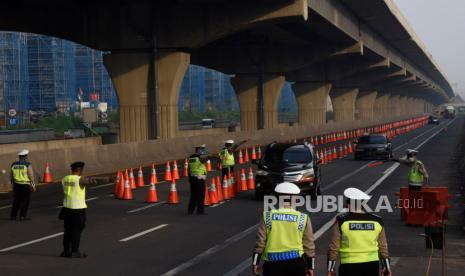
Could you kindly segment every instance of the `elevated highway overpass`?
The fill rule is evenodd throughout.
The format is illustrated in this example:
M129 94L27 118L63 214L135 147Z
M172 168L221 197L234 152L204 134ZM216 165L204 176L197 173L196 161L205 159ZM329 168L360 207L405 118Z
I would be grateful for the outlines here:
M120 107L120 142L135 142L158 138L173 138L177 135L178 125L177 105L181 83L189 63L200 65L235 75L232 82L239 101L241 116L241 129L247 131L278 127L277 101L285 80L292 82L299 109L299 125L317 125L326 123L326 97L332 98L336 122L357 120L374 121L432 111L432 105L441 104L454 95L448 80L391 0L268 0L230 1L226 0L114 1L13 1L0 10L0 29L45 34L70 40L107 52L105 63L117 91Z

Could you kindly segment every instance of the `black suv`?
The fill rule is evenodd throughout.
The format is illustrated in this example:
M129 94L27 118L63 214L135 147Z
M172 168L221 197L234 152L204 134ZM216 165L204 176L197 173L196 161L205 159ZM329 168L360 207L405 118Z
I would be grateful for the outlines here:
M392 147L390 139L389 139L384 135L371 134L373 135L367 135L361 136L358 140L354 141L355 146L354 159L359 160L364 158L373 159L378 159L389 160L392 156Z
M256 175L256 186L255 195L257 199L261 199L263 195L272 193L276 185L282 182L291 182L296 184L304 192L310 193L312 199L316 199L319 194L320 196L321 174L318 164L321 163L314 153L313 146L308 143L272 143L266 149L262 158L258 163L258 169Z

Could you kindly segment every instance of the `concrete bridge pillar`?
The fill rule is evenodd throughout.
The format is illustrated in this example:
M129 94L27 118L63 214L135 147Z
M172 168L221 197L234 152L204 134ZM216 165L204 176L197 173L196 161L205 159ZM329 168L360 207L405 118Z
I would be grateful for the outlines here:
M378 94L377 98L375 99L374 116L375 120L383 120L389 117L388 115L389 105L389 99L390 95L388 94Z
M339 88L331 90L331 96L333 107L335 121L350 121L355 120L355 103L359 92L358 88Z
M392 95L389 97L388 104L388 118L395 118L400 116L400 106L399 102L400 96L398 95Z
M399 99L399 111L401 116L408 115L409 113L409 109L410 109L408 105L408 97L406 96L401 96Z
M375 109L375 103L378 93L379 92L373 91L365 91L359 93L355 103L356 109L357 110L356 115L356 119L359 120L371 121L375 120L375 115L374 117Z
M295 94L298 105L298 115L299 125L322 124L326 123L326 111L327 98L330 92L331 88L331 84L327 83L311 83L301 82L293 84L293 90Z
M237 76L231 79L231 83L235 91L238 98L240 110L240 118L241 130L254 130L258 129L258 98L259 80L258 76L252 76L248 75L246 76ZM263 87L263 99L264 121L264 128L272 128L278 126L278 99L285 81L284 76L273 76L264 78Z
M190 61L189 54L179 52L161 53L157 59L158 100L159 98L158 106L154 107L154 114L150 114L150 110L149 105L154 101L149 95L149 91L154 91L150 84L153 72L152 65L153 61L151 53L115 53L104 56L104 63L111 77L119 99L120 127L119 142L134 142L158 138L156 137L151 137L151 129L153 124L153 120L158 120L160 132L159 133L160 138L169 138L174 137L178 128L177 103L179 96L179 91L182 80Z

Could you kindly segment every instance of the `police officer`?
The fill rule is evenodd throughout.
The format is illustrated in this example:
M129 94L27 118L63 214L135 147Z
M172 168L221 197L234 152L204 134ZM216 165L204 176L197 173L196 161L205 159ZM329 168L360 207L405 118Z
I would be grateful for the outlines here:
M90 179L80 176L82 175L85 164L84 162L75 162L71 164L71 174L66 176L62 180L62 185L64 193L63 207L60 213L60 219L64 220L63 252L61 253L60 257L77 258L82 258L87 257L87 254L79 252L79 249L81 234L85 227L86 219L86 188L90 183Z
M358 189L354 188L349 188L344 191L344 195L347 199L348 211L337 216L336 221L332 228L332 237L329 244L329 249L327 254L328 260L327 264L328 276L333 275L338 254L340 255L340 263L338 276L358 276L362 275L369 276L376 276L380 275L380 257L381 259L382 275L392 275L390 266L387 243L382 218L378 216L364 212L361 206L362 201L369 200L370 196Z
M247 142L247 140L242 141L238 144L234 144L234 140L226 140L225 143L224 148L220 151L219 156L222 166L222 181L223 181L225 177L234 172L235 160L234 153L240 145L241 145Z
M284 182L276 186L275 191L279 196L285 196L284 204L277 209L263 212L263 218L260 220L256 243L252 259L252 270L254 275L260 275L260 270L259 265L260 259L264 259L263 270L263 275L268 276L277 275L281 276L283 275L290 276L297 275L302 276L309 275L313 276L315 249L313 234L310 219L307 215L293 209L291 204L292 196L300 194L300 189L293 183Z
M426 182L428 184L429 176L425 167L423 163L417 159L418 150L408 149L406 151L406 158L397 159L393 159L393 161L401 163L406 165L409 167L408 178L408 184L410 190L421 190L421 188Z
M27 159L29 152L26 148L18 153L19 161L14 162L11 166L11 173L10 177L12 186L13 187L14 197L10 216L12 221L17 219L18 210L20 212L19 220L29 220L27 214L29 206L30 198L31 191L35 191L34 174L31 164L29 163Z
M206 178L207 170L205 165L206 159L206 155L205 144L203 144L195 147L195 153L189 157L188 164L189 171L190 193L190 197L188 207L188 215L192 215L196 209L196 213L201 215L205 214L204 209L205 187Z

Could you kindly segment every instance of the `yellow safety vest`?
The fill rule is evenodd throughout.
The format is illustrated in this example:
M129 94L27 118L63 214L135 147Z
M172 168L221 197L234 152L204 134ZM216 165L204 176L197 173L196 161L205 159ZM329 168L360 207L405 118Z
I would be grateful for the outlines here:
M64 197L63 206L70 209L83 209L87 207L85 200L86 192L86 187L82 188L79 184L80 176L76 175L67 175L62 180L62 184L64 192Z
M11 169L11 173L13 178L13 182L16 184L26 185L30 185L31 182L28 175L28 171L29 163L25 162L16 162L12 164Z
M201 162L199 157L190 157L188 163L189 170L190 174L194 176L197 175L205 175L207 174L206 165Z
M229 152L226 148L222 150L219 155L221 160L222 160L222 167L225 168L231 167L235 165L235 160L234 155L233 153L229 153Z
M355 217L351 218L349 217L340 223L341 238L340 243L340 256L341 264L360 263L375 261L379 261L379 254L378 239L383 227L382 226L381 218L375 220L375 216L370 214L362 214L362 217Z
M294 259L302 256L304 252L303 249L303 244L302 240L308 217L307 215L293 209L284 209L284 208L262 213L265 224L267 237L265 249L262 256L265 261L277 261Z
M409 185L416 186L422 186L424 182L424 177L422 173L420 172L419 167L420 166L422 165L422 162L418 160L416 162L410 166L408 175L408 179Z

